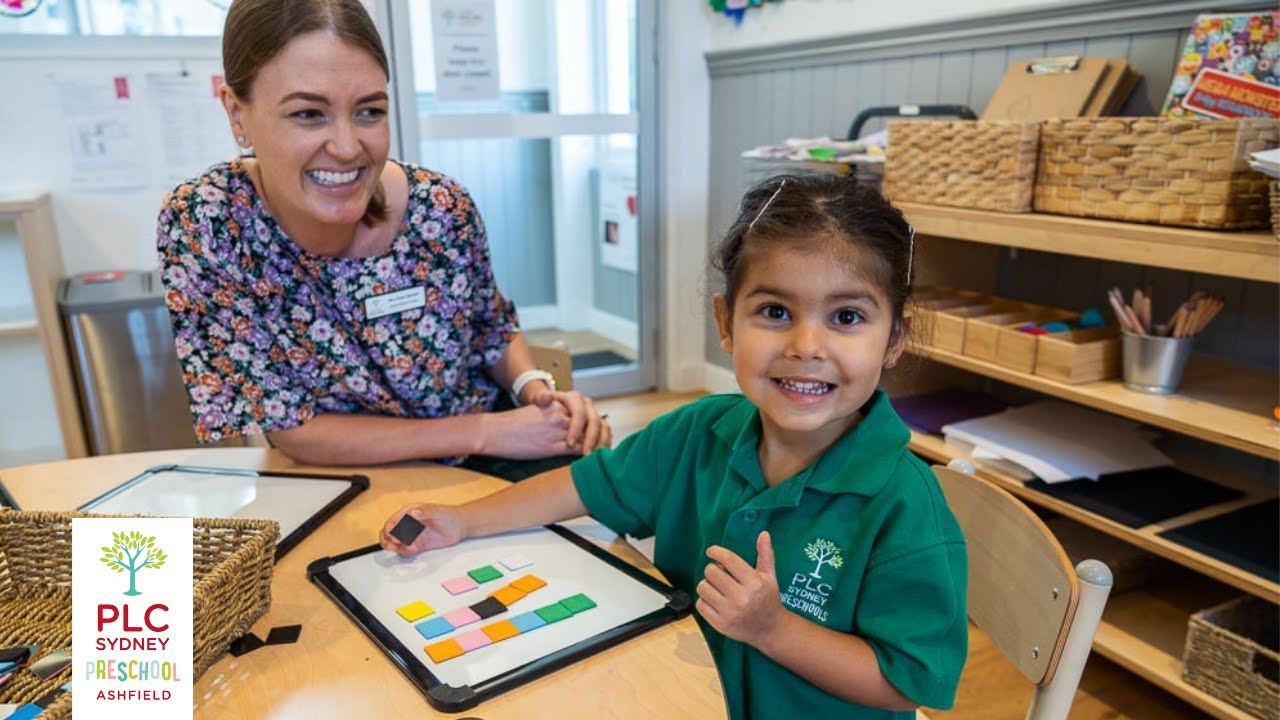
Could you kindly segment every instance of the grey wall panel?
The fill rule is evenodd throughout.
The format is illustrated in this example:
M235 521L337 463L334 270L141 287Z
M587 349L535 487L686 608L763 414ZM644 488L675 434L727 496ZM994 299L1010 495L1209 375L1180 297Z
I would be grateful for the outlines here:
M711 85L710 193L707 237L716 241L732 219L741 191L753 175L738 156L743 150L791 137L826 135L843 136L856 112L868 107L906 103L964 103L980 114L1012 61L1058 54L1084 54L1126 58L1144 77L1121 114L1148 115L1159 111L1194 15L1214 9L1209 2L1126 0L1016 14L967 23L922 27L899 33L891 44L872 34L805 42L780 47L709 54ZM1276 328L1277 287L1271 285L1042 253L1002 252L998 291L1010 296L1080 309L1104 304L1106 287L1151 285L1156 297L1156 316L1165 317L1193 288L1227 294L1227 307L1201 340L1200 350L1274 368L1280 349ZM708 320L707 361L729 368L728 358L719 349L712 321ZM1269 3L1241 0L1240 9L1265 8ZM884 127L874 120L863 132Z

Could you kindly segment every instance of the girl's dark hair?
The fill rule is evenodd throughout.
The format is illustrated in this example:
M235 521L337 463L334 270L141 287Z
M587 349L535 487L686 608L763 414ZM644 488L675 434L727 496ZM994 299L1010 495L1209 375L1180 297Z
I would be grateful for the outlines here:
M225 81L237 97L249 102L257 73L296 37L315 31L328 31L345 43L366 53L374 59L389 79L389 62L375 25L359 0L234 0L227 14L222 42ZM378 184L361 221L369 225L386 219L388 211L384 191Z
M747 191L742 200L737 217L727 234L712 252L711 265L724 276L726 307L731 313L736 295L751 259L763 248L792 247L799 251L810 251L815 243L834 243L862 251L857 256L870 262L866 272L892 303L894 338L906 331L904 311L912 289L910 270L913 240L911 229L900 211L883 198L877 190L850 177L824 173L780 174L764 180Z

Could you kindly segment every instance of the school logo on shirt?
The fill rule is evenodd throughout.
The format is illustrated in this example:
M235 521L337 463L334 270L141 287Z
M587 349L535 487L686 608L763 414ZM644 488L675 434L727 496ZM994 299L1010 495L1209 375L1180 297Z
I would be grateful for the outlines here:
M831 540L824 538L816 538L805 547L804 555L811 563L812 570L808 572L800 571L793 574L790 583L781 595L782 604L800 614L809 616L821 623L825 623L828 617L828 612L825 607L831 595L833 584L824 580L824 568L828 578L834 579L837 570L843 566L843 557L840 548Z

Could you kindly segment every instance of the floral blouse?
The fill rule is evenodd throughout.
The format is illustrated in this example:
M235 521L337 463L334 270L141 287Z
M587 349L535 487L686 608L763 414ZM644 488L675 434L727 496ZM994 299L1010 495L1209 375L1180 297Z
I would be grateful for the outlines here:
M435 418L490 410L500 389L485 371L499 360L519 326L514 306L495 287L483 223L470 197L457 182L441 174L405 164L410 200L399 232L386 254L361 258L317 257L296 245L275 222L256 191L245 166L239 159L215 166L167 195L159 216L157 242L169 314L198 439L205 441L293 428L322 413L370 414L402 417ZM426 303L369 319L365 300L407 289Z

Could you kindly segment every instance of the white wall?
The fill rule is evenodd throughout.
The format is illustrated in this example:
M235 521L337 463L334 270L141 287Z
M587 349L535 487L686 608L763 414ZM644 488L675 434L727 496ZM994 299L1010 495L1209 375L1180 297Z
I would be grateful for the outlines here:
M218 40L210 38L65 38L0 36L0 128L0 157L2 161L1 187L39 188L50 191L65 269L69 274L106 269L153 269L157 264L154 247L155 221L163 195L173 186L164 167L159 118L148 110L144 79L147 72L176 74L184 69L199 78L222 73ZM150 179L144 186L129 190L106 192L73 191L67 186L70 169L69 146L54 87L49 80L50 73L92 73L107 78L128 74L131 92L143 110L142 125ZM228 158L233 147L226 129Z
M740 26L725 15L713 13L706 2L696 2L710 19L709 50L714 51L741 49L867 32L973 18L1041 8L1084 4L1095 0L899 0L892 2L873 0L785 0L781 2L768 2L762 7L748 9Z
M660 331L663 338L663 387L675 390L705 388L703 345L705 318L710 311L704 285L707 241L707 199L709 195L709 139L710 85L704 54L708 48L709 17L704 0L666 0L661 7L659 34L659 107L662 129L660 153L660 265L663 273L658 286L661 302Z

